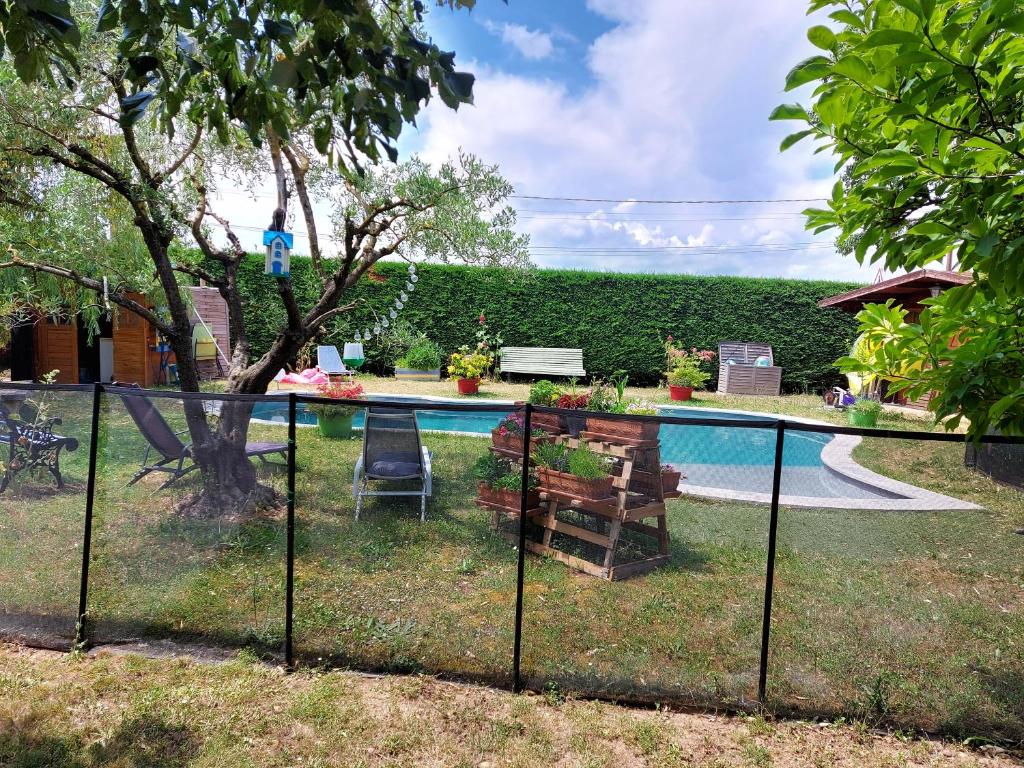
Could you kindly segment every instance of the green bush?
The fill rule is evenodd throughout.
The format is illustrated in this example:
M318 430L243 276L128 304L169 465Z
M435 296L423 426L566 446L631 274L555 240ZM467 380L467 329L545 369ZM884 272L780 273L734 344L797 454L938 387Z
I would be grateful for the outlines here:
M408 369L419 370L436 370L440 368L443 356L439 346L424 335L420 337L416 338L406 352L395 361L395 366Z
M547 269L515 272L500 269L424 264L418 271L420 279L399 318L431 337L446 356L464 344L474 345L479 313L483 310L491 327L511 346L582 347L588 374L606 377L621 369L638 385L658 383L666 366L663 339L670 334L700 348L716 349L720 341L748 341L772 344L786 391L818 390L841 381L832 361L848 353L856 332L856 320L839 310L817 308L817 300L855 287L849 283L690 275L644 275ZM374 309L382 317L404 287L407 271L404 263L379 263L376 270L383 280L362 280L349 297L363 300L350 314L339 317L323 332L321 343L343 344L359 329L374 326ZM285 320L273 279L263 273L264 256L252 255L241 267L239 276L254 355L264 353ZM291 270L294 291L302 308L310 307L320 290L320 281L305 257L292 255ZM383 347L375 340L365 345L368 370L387 370ZM716 387L717 369L708 387Z

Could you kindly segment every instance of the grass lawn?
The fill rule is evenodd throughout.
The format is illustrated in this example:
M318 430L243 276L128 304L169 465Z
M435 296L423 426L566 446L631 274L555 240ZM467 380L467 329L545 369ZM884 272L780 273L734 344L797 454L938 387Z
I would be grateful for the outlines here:
M143 768L289 766L374 768L388 766L452 766L456 768L553 765L598 768L705 766L709 768L812 768L838 766L842 768L938 767L951 764L995 768L1019 764L1006 755L985 756L955 745L876 733L861 726L767 721L759 717L737 718L624 708L554 696L519 695L416 676L370 677L346 672L281 674L244 654L227 664L211 664L110 654L87 658L0 646L0 764L13 768Z
M851 716L901 727L1015 742L1024 739L1024 575L1016 529L1024 525L1024 499L962 467L962 450L950 445L866 440L854 457L874 471L983 505L983 511L930 513L782 509L780 520L769 707L798 713ZM366 669L437 673L506 684L510 675L516 554L472 502L475 490L470 467L488 443L478 438L428 433L437 485L425 525L418 522L418 505L406 500L372 501L356 523L350 483L359 441L327 441L312 429L301 429L298 444L295 627L296 652L307 666L326 664ZM670 564L646 576L612 584L576 573L551 560L527 556L523 670L537 689L717 705L750 703L755 696L769 516L765 506L687 498L669 502ZM90 587L91 632L99 642L165 638L276 655L283 639L285 525L281 511L242 520L184 520L173 512L174 500L189 491L189 483L158 493L155 480L124 488L141 458L144 443L114 400L104 416ZM0 620L18 628L48 616L65 635L74 632L86 450L69 455L67 492L47 493L48 483L24 483L0 498L0 583ZM816 397L754 399L705 397L695 403L821 417ZM88 429L88 398L77 402L61 400L67 430ZM251 439L285 440L284 427L253 425ZM301 676L313 688L343 678ZM267 471L265 480L283 489L284 473ZM142 662L100 661L100 670ZM513 398L521 395L504 389L485 394ZM886 426L915 424L894 415Z

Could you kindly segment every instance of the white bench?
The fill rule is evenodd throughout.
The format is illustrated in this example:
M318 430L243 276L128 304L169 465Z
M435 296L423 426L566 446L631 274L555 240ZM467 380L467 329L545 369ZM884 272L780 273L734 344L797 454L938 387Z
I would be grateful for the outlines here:
M583 349L552 348L503 347L500 353L500 369L502 373L516 373L532 375L542 375L572 378L586 376L583 364Z

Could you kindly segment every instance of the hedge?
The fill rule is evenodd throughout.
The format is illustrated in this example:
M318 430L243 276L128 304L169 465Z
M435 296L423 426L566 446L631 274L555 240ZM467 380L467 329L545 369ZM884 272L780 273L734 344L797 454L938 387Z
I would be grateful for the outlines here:
M777 365L782 366L785 391L817 391L840 380L832 362L848 352L857 325L853 317L838 310L817 308L818 299L857 287L849 283L742 277L611 273L542 269L527 271L440 265L421 265L417 287L400 316L438 343L446 353L474 342L479 312L485 312L492 328L500 332L508 346L582 347L585 367L590 374L606 376L620 369L627 371L633 384L657 383L664 367L662 339L669 334L691 346L714 349L723 340L760 341L773 345ZM364 300L351 314L339 318L323 333L324 341L340 345L359 328L373 325L373 310L384 314L404 287L407 274L405 264L379 263L377 280L363 279L350 297ZM272 280L263 274L264 256L251 254L240 275L251 341L258 355L267 349L285 317ZM300 305L309 307L320 289L308 258L291 256L293 286ZM367 358L373 362L373 344L367 346Z

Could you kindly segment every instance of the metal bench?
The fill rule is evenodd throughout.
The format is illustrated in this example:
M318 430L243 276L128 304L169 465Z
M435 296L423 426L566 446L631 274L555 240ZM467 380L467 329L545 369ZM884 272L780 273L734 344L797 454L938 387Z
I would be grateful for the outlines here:
M31 471L38 468L46 469L55 477L58 489L64 487L59 461L61 450L73 451L78 448L79 442L76 438L59 435L53 432L53 427L61 424L61 418L30 419L18 419L4 406L0 404L0 418L4 431L0 436L0 443L6 443L9 447L9 455L6 468L0 481L0 494L6 489L17 472L23 470Z
M500 369L502 373L514 373L543 376L574 377L583 377L587 375L583 365L583 349L556 348L505 347L500 351Z

